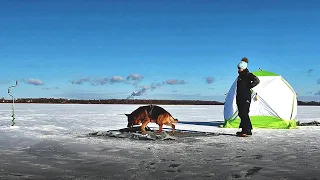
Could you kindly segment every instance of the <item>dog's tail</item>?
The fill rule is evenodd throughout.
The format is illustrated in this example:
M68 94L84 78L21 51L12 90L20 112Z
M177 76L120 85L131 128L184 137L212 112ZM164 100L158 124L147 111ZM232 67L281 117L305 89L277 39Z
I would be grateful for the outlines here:
M169 117L171 118L169 118L172 123L178 123L178 119L176 119L171 116Z

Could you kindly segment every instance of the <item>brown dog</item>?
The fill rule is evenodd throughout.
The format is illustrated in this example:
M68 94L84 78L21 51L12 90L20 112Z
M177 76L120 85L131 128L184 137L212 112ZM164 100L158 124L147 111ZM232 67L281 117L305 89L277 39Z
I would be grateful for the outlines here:
M158 133L162 132L162 127L163 125L167 125L172 127L172 132L174 135L175 125L172 123L177 123L178 121L179 120L173 118L171 114L164 109L158 106L154 105L150 105L146 106L141 106L134 111L130 114L125 114L128 118L128 123L127 127L133 127L133 125L140 125L142 122L141 131L144 135L146 133L145 128L149 122L155 123L159 125L159 128Z

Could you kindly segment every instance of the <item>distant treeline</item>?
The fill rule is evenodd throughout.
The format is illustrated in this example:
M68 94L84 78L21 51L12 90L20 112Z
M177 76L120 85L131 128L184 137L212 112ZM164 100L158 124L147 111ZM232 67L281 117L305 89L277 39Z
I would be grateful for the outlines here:
M177 105L223 105L223 103L216 101L212 101L192 100L155 100L133 99L111 99L91 100L87 100L69 99L57 98L59 99L53 98L17 98L19 99L15 99L15 103L36 103L67 104L146 104ZM0 102L3 103L10 103L13 101L11 100L5 99L1 99Z
M303 101L298 101L298 105L305 106L320 106L320 102L312 101L307 102Z
M170 105L224 105L224 103L222 102L215 101L193 100L164 100L142 99L116 99L86 100L73 99L55 98L19 98L14 100L17 103L38 103L59 104L149 104ZM320 106L320 102L312 101L307 102L303 101L298 101L298 105L307 106ZM13 101L9 99L6 99L2 98L1 100L0 98L0 103L10 103Z

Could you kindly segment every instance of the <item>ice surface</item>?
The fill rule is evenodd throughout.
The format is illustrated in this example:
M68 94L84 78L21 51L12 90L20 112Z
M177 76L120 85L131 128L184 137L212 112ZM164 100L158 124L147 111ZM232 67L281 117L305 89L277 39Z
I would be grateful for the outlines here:
M85 135L94 132L104 132L124 128L128 125L125 113L130 113L141 105L97 105L65 104L15 104L16 127L11 127L11 104L0 104L0 179L47 179L51 178L64 179L158 179L239 179L243 178L264 179L315 179L319 177L320 159L320 127L300 127L294 130L283 130L255 129L253 137L245 138L238 138L233 136L238 129L226 129L217 127L223 122L223 106L195 106L183 105L177 106L163 105L179 122L175 127L180 130L186 130L217 133L222 134L217 136L201 136L189 137L182 140L178 137L176 141L144 141L120 138L89 137ZM320 121L320 107L298 106L298 112L297 121L303 122ZM158 128L156 124L147 125L154 129ZM166 127L169 132L171 127Z

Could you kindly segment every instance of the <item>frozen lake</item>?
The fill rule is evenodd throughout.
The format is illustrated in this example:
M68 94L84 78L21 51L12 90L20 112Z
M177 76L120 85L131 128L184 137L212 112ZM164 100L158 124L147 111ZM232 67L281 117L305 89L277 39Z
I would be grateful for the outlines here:
M141 105L98 105L68 104L15 104L16 124L21 129L27 130L22 132L34 133L33 136L41 136L44 131L52 132L67 133L84 132L102 130L120 129L126 127L127 123L126 117L123 113L130 113ZM213 106L199 105L195 106L189 105L161 105L167 110L176 118L183 122L193 122L198 125L193 125L186 123L178 123L176 127L178 129L188 129L211 132L212 130L211 124L223 123L223 106ZM303 122L320 121L320 107L300 106L298 108L297 121ZM11 104L0 104L0 125L7 126L11 124ZM150 127L158 127L153 124L149 124ZM36 133L40 131L40 135Z
M96 179L233 179L251 178L256 179L314 179L319 178L320 158L320 127L300 127L295 130L279 130L255 129L252 137L243 139L232 136L237 130L220 128L216 125L223 122L223 106L197 106L181 105L177 106L167 105L161 105L182 123L176 124L176 129L220 133L225 135L202 137L197 137L180 141L146 141L112 138L85 137L86 134L97 131L104 131L125 128L127 123L125 113L130 113L141 105L113 105L49 104L15 104L16 127L11 127L11 104L0 104L0 179ZM297 121L303 122L320 121L320 107L299 106ZM157 128L156 124L148 124L152 128Z

